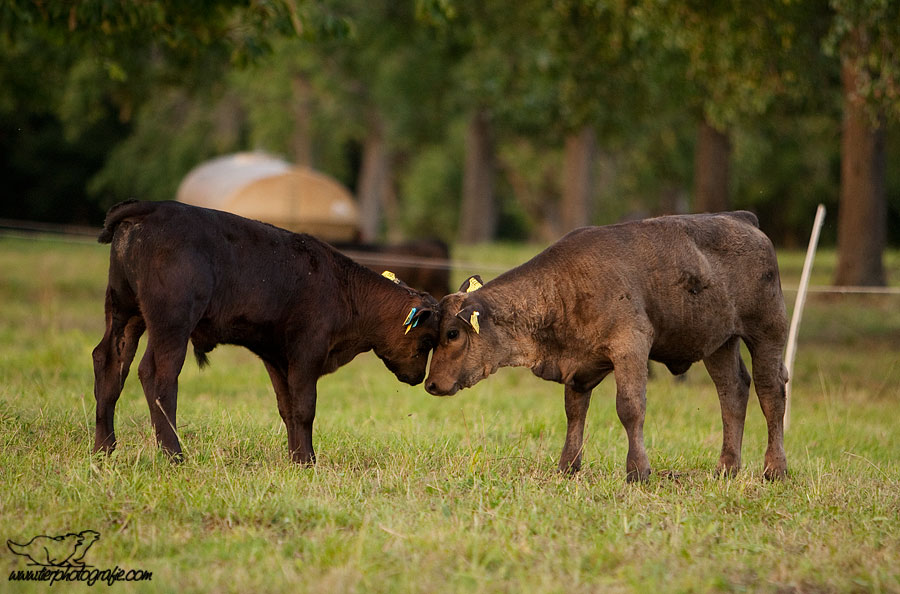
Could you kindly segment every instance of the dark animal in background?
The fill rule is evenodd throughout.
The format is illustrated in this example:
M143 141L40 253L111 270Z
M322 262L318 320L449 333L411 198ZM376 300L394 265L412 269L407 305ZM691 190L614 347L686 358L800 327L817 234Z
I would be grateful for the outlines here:
M786 315L774 249L751 212L672 216L608 226L577 229L531 260L482 286L476 276L441 301L440 341L433 354L426 390L434 395L449 395L473 385L504 366L526 366L541 378L564 384L567 433L559 464L561 471L574 472L581 467L584 424L592 390L611 371L617 383L616 410L628 436L627 480L646 480L650 467L643 440L648 358L665 364L675 374L684 373L694 362L703 361L718 390L723 423L723 443L717 470L731 475L741 466L741 446L751 378L740 356L740 340L747 344L752 360L753 379L769 432L764 469L765 478L784 477L787 468L783 442L786 373L782 355L786 337Z
M148 402L158 445L171 456L181 458L181 447L176 432L177 381L190 341L201 366L207 361L206 356L218 343L244 346L261 358L270 376L277 398L279 411L287 428L289 453L296 463L315 463L312 439L317 379L352 360L358 354L371 349L401 381L414 385L425 377L428 356L437 336L436 299L368 270L317 239L223 212L172 202L129 202L116 205L109 211L99 242L111 244L109 279L105 300L106 332L93 353L97 407L94 451L111 451L115 448L114 411L141 335L147 331L147 349L137 370Z
M396 244L332 243L333 247L376 272L389 269L410 286L430 294L438 300L450 292L450 269L446 264L450 259L450 252L446 243L436 238L415 240Z

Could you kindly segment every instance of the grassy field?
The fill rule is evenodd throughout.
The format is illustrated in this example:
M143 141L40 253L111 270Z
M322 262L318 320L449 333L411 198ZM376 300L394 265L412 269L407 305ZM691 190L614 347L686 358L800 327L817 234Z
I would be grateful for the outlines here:
M720 591L807 592L900 592L900 297L813 296L806 309L795 376L792 426L785 440L791 477L771 484L761 479L766 426L752 395L744 444L744 470L733 480L713 476L722 434L717 397L701 364L679 383L657 366L648 391L646 441L654 472L647 485L624 484L625 434L616 416L611 378L595 390L586 432L585 469L572 480L554 471L565 430L562 387L510 368L453 398L439 399L397 382L373 355L365 355L319 382L319 404L314 438L319 460L315 469L296 468L287 462L286 436L265 371L251 353L220 346L202 374L190 357L181 376L178 423L187 462L174 468L157 453L135 365L117 409L118 450L111 460L92 458L93 414L91 351L102 335L102 306L108 247L91 244L0 237L0 539L24 543L34 536L94 530L101 534L84 560L99 569L118 567L152 572L151 582L115 583L115 591L228 592L697 592ZM538 251L530 245L461 250L457 259L510 267ZM2 548L2 591L46 591L47 584L8 581L6 576L28 568L24 559ZM784 284L796 284L803 254L783 255ZM835 256L825 251L818 260L814 284L827 284ZM890 279L900 280L900 254L889 255Z

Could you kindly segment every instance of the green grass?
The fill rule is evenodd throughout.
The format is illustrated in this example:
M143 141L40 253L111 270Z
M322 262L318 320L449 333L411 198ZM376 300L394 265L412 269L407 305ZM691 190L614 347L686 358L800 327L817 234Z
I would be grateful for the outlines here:
M612 380L595 389L586 433L585 468L574 480L561 477L554 471L565 429L561 386L536 379L524 370L507 369L453 398L439 399L397 382L375 357L367 354L319 382L319 404L314 438L319 460L315 469L298 468L287 462L286 437L263 366L246 351L220 346L202 373L189 358L180 381L179 431L186 454L185 464L171 467L157 452L135 365L117 409L118 450L110 460L91 457L93 418L91 351L101 335L107 247L0 237L0 541L94 529L102 535L85 558L95 566L152 570L152 582L115 584L116 591L227 592L546 592L645 591L900 592L900 297L812 297L807 307L795 373L793 420L786 442L791 477L772 484L761 479L766 424L753 397L744 442L744 470L733 480L713 476L722 433L717 398L702 365L692 368L685 382L676 382L658 366L648 389L646 441L654 473L646 485L624 484L625 434L615 414ZM536 252L535 246L505 246L459 251L459 260L512 266ZM785 284L795 283L804 254L784 255ZM835 257L826 251L817 262L817 283L825 284ZM46 591L47 585L9 582L1 575L3 591ZM21 558L5 551L0 558L6 573L27 568ZM891 278L900 279L897 253L890 254ZM474 271L455 273L455 284Z

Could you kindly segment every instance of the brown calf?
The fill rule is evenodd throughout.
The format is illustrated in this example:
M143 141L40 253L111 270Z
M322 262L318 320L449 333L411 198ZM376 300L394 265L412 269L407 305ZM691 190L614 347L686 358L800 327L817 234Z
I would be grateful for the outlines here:
M584 424L592 389L612 371L617 384L616 409L628 436L627 480L645 480L651 472L643 440L648 358L665 363L674 374L684 373L694 362L703 361L717 388L722 412L723 443L718 465L719 472L734 473L741 467L741 445L751 379L740 357L740 340L746 342L752 358L753 380L769 430L764 470L766 478L784 477L787 469L783 441L786 372L782 357L786 334L786 316L774 248L750 212L676 216L573 231L533 259L479 288L467 280L460 291L441 300L440 341L434 353L425 389L434 395L447 395L473 385L504 366L526 366L541 378L564 384L567 434L559 463L560 471L577 471L581 466Z

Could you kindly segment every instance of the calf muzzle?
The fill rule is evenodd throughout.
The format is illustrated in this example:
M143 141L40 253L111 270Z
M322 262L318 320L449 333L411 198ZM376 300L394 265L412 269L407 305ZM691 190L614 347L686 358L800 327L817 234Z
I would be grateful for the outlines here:
M455 383L448 387L439 386L436 381L430 379L426 381L425 389L428 393L437 396L452 396L459 390L459 386Z

